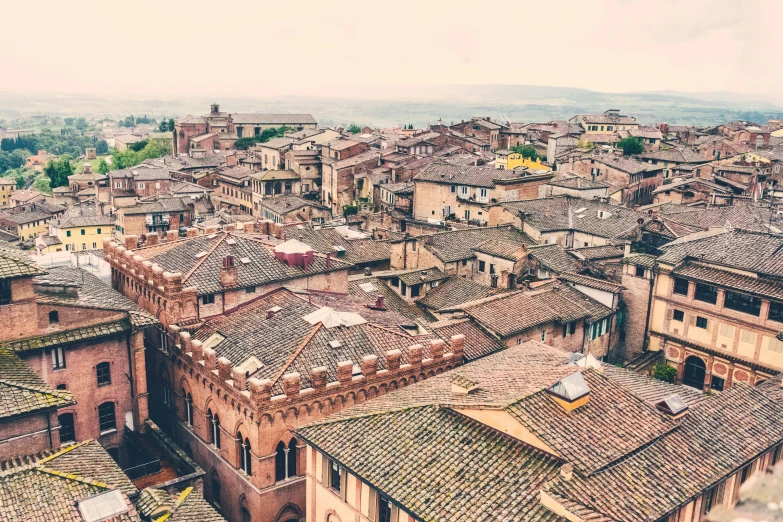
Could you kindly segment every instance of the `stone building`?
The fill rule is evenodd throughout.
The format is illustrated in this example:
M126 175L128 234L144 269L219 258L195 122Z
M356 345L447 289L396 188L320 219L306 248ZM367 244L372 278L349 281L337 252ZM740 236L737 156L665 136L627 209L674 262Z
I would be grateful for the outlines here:
M317 306L285 289L278 289L261 296L237 310L195 325L169 326L167 340L150 354L150 368L158 377L153 388L153 416L206 471L205 496L231 521L284 522L303 519L310 507L306 502L306 458L303 444L291 432L298 427L461 365L464 342L463 336L450 337L447 342L432 334L412 336L400 328L395 330L370 324L358 313Z
M593 181L603 181L623 189L621 200L623 204L630 206L652 202L651 192L663 183L663 166L641 162L631 158L609 154L601 154L586 157L572 162L569 166L572 173Z
M718 229L684 237L661 247L663 253L657 260L649 321L649 350L662 353L667 363L677 369L677 381L703 390L724 391L736 383L754 384L768 379L783 368L783 335L783 295L780 282L780 251L783 241L778 235Z

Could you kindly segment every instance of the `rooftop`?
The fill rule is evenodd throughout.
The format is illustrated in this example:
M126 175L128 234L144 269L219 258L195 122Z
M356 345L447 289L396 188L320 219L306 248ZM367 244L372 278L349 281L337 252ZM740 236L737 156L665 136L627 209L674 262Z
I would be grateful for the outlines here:
M488 240L493 239L509 244L523 246L537 245L536 240L511 225L494 227L470 228L440 232L433 234L420 236L416 239L442 261L447 263L475 257L473 249Z

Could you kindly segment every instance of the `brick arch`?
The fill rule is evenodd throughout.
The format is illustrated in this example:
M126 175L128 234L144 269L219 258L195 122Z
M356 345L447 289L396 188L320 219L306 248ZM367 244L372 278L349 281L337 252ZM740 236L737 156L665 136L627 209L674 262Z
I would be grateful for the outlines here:
M342 522L341 519L334 509L330 509L325 512L325 515L324 522Z
M287 522L291 520L301 520L304 516L301 508L295 504L289 502L279 511L277 515L274 519L275 522ZM340 521L339 517L333 520Z

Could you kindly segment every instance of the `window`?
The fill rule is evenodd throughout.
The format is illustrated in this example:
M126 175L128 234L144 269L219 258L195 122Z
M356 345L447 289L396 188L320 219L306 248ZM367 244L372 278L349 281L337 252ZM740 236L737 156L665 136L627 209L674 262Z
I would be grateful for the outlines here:
M58 311L50 311L48 315L50 325L51 324L55 324L59 322L59 315Z
M378 509L378 522L390 522L395 519L392 518L393 505L390 500L382 496L380 498Z
M186 398L186 418L188 426L193 426L193 401L191 393L187 393Z
M546 341L547 333L544 329L541 333L541 342L545 342Z
M275 464L275 481L281 481L288 478L287 471L287 459L288 449L281 440L276 447Z
M97 234L99 234L100 236L101 232L101 228L97 228Z
M287 477L293 477L297 475L296 467L297 459L296 446L297 448L297 440L293 437L289 442L288 446L287 461Z
M717 391L723 391L725 382L723 378L713 376L711 380L711 389Z
M251 476L252 474L252 455L250 449L250 444L249 439L245 437L240 433L238 433L238 438L240 442L240 468L246 475Z
M108 385L111 384L111 377L110 362L103 362L96 365L97 382L98 386Z
M80 232L81 235L86 235L86 233L85 229L81 229Z
M480 259L479 264L479 266L478 271L483 273L486 269L486 265L485 261L481 261Z
M713 286L700 283L696 283L694 295L694 299L712 304L715 304L717 301L717 288Z
M569 335L574 335L576 331L576 327L577 325L576 321L573 321L569 323L569 326L568 331Z
M645 273L645 268L642 266L637 265L636 267L635 265L635 276L638 277L644 277Z
M455 185L451 185L450 187L450 191L451 193L455 193L456 191L456 187Z
M256 287L254 286L249 286L251 287L246 287L246 293L248 294L252 294L256 292Z
M75 441L75 427L73 414L69 413L66 413L58 416L58 421L60 425L60 443Z
M740 338L740 342L744 343L749 344L755 345L756 339L756 333L748 330L741 330Z
M683 322L684 320L684 311L680 310L673 310L673 313L672 318L674 321Z
M170 406L171 404L171 390L169 386L167 384L163 384L162 387L162 398L161 396L162 401L165 405Z
M217 449L221 449L220 424L219 416L216 412L214 415L211 415L212 420L212 443ZM211 414L211 410L208 412Z
M10 279L0 279L0 305L5 304L9 304L11 301L11 283Z
M729 291L725 292L724 307L759 317L761 304L761 299L747 295Z
M769 309L768 318L771 320L779 322L783 322L783 303L776 302L774 301L770 301L770 305Z
M216 473L213 472L213 475L211 481L211 486L212 502L218 509L220 508L221 494L221 487L220 483L219 478Z
M330 486L332 490L341 494L344 499L344 492L343 483L347 476L347 471L341 468L336 462L329 460L329 464L331 465L330 472Z
M54 370L63 369L66 367L64 352L64 348L61 346L57 346L51 350L52 366Z
M116 429L115 406L114 402L106 402L98 406L99 428L101 433Z
M489 272L490 274L494 274L496 273L495 264L490 263L489 268Z
M71 237L71 232L72 231L68 230L66 232L66 237Z
M706 329L707 329L708 323L708 319L700 316L696 317L695 325L697 328Z
M215 294L208 294L210 295L206 295L202 296L202 303L203 305L214 304L215 300Z
M674 286L673 293L681 295L687 295L688 293L689 282L687 280L679 278L674 278Z

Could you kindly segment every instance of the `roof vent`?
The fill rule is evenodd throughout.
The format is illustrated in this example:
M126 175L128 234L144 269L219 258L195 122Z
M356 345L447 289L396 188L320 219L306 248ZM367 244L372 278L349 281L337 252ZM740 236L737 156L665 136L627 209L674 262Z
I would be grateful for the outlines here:
M232 245L236 244L236 240L232 238L230 238L226 240L226 242L228 245Z
M683 400L678 394L675 394L655 404L656 408L671 416L678 417L685 413L688 407Z
M213 239L217 237L217 234L211 234L206 236L209 239Z
M78 508L83 518L87 522L96 522L109 519L128 511L128 506L119 490L112 490L78 502Z
M570 411L579 407L585 404L589 401L590 389L580 372L576 372L557 382L549 388L547 390L560 405L565 409Z
M250 264L251 261L250 258L246 257L242 257L244 258L240 258L240 262L244 264Z
M459 373L454 373L451 377L452 388L451 386L452 395L464 396L476 391L479 389L477 382Z

